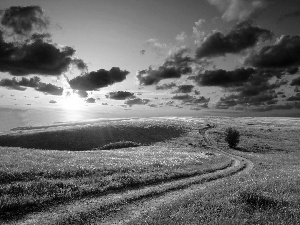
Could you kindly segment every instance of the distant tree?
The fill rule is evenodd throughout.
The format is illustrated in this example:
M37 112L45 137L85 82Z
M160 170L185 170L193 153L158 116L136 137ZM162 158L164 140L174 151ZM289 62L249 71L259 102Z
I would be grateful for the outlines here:
M234 148L238 145L240 136L239 131L234 128L230 127L225 130L225 140L228 144L230 148Z

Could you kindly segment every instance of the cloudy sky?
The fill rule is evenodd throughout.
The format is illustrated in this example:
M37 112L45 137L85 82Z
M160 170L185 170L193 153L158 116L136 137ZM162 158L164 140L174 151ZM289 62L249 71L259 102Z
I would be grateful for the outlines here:
M183 116L300 116L300 35L300 0L157 0L62 0L1 0L0 23L0 117L5 118L0 125L5 128L9 127L110 117Z

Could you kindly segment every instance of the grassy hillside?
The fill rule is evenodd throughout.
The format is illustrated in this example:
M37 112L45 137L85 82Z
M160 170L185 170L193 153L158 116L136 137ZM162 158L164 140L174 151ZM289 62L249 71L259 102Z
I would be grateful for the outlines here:
M48 129L24 130L5 135L0 135L0 146L18 147L40 149L63 150L91 150L95 148L99 148L110 143L124 141L130 141L142 144L143 145L147 145L181 136L186 132L186 128L183 125L179 126L175 123L158 122L154 123L151 121L114 121L110 122L104 122L98 125L88 125L65 127L62 128L58 127L49 127Z

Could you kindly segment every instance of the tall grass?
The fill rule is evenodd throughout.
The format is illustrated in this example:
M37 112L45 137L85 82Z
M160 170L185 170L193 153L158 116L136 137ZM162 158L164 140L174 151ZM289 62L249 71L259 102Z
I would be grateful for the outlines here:
M2 173L3 178L0 187L0 219L4 220L13 219L31 212L40 210L51 205L63 202L86 197L103 195L112 192L135 188L142 186L188 177L205 173L220 169L225 168L231 165L231 160L226 160L219 158L212 161L208 164L179 165L169 166L161 164L157 164L141 167L137 167L100 170L55 171L50 173L46 171L41 171L22 173Z

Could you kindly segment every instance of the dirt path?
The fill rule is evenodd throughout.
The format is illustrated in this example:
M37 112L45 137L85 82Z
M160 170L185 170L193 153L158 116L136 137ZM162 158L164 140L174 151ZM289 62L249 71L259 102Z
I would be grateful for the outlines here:
M229 156L232 160L231 165L225 168L216 170L205 174L169 182L157 185L151 185L135 190L128 190L121 193L110 194L105 196L88 199L84 199L72 202L65 205L57 206L51 208L46 212L40 212L29 215L19 224L126 224L133 220L137 219L144 214L154 211L159 207L188 196L192 194L200 191L229 176L246 173L253 168L253 163L242 157L222 150L213 145L206 132L213 127L204 127L198 131L203 137L208 147L216 151Z

